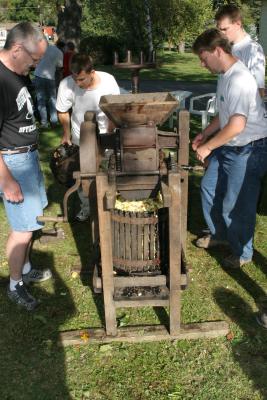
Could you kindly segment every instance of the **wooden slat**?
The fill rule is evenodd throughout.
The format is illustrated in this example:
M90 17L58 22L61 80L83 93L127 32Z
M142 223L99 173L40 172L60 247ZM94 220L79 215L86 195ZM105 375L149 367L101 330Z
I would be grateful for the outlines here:
M125 245L126 255L126 259L129 260L131 259L131 239L130 235L131 235L130 229L130 225L128 224L126 224L125 229ZM126 211L125 216L129 216L129 213L127 212Z
M144 230L143 247L143 259L146 260L150 259L149 250L149 225L144 225Z
M107 335L111 335L115 336L117 332L116 314L115 305L113 299L114 292L113 269L112 255L111 222L110 212L104 209L104 197L107 190L109 189L107 176L103 173L98 173L96 177L97 197L98 209L99 227L101 250L102 277L105 311L106 331Z
M143 235L144 225L142 224L137 226L137 259L139 260L143 260ZM139 217L140 213L137 213L137 218L140 219Z
M131 228L131 242L132 252L131 259L133 260L137 260L137 228L136 224L132 224L130 230ZM136 220L136 213L132 213L132 219Z
M114 242L114 250L113 257L118 257L119 255L118 251L119 241L119 237L118 222L114 220L114 238L113 236ZM115 216L117 213L117 212L115 209L114 212Z
M171 205L171 193L168 186L162 181L160 182L161 188L161 190L163 202L164 207L170 207Z
M155 257L155 236L156 232L155 229L155 225L150 225L150 259L152 259L152 261Z
M168 182L172 197L172 204L169 210L169 276L170 280L169 284L170 294L170 335L176 335L179 333L180 325L180 298L181 276L181 198L180 175L181 174L172 172L168 177Z
M120 250L119 257L123 259L125 259L125 224L122 222L120 222L119 225L119 242Z
M123 308L138 307L153 306L164 307L168 307L169 305L169 299L157 299L159 300L153 299L145 299L141 300L114 300L115 306L117 308Z
M151 277L153 276L133 277L121 277L115 276L114 279L114 287L117 288L129 287L133 287L140 286L138 287L146 286L150 286L154 287L157 286L166 285L167 279L165 275L158 275L158 276ZM97 276L97 280L94 282L96 282L94 286L98 289L102 289L102 281L100 277L101 276ZM187 285L188 283L186 274L182 274L181 277L181 287Z
M115 242L116 223L113 218L111 218L111 222L112 238L112 249L113 259L116 255L116 240Z
M179 125L178 128L179 136L178 165L188 165L189 161L189 112L186 110L181 110L179 113L179 117L178 121ZM181 237L182 245L186 252L187 223L187 219L188 197L188 171L182 169L181 174Z
M140 276L132 277L115 277L114 279L114 283L116 288L130 287L139 286L137 287L148 286L153 286L151 287L157 286L161 286L166 285L166 276L164 275L153 276L144 276L138 277Z
M96 186L96 182L94 179L90 185L89 192L90 216L90 219L92 240L94 247L98 246L99 240L99 231L98 212L97 199Z
M165 340L203 339L212 338L216 338L222 336L226 336L229 331L229 325L224 321L214 321L210 322L206 322L182 325L179 334L171 336L165 326L161 325L147 325L122 327L118 329L118 333L116 337L111 337L107 336L104 329L100 328L93 328L63 332L59 336L59 345L63 346L76 345L86 345L96 343L125 342L133 343L142 342L151 342ZM88 340L82 339L83 335L88 336Z

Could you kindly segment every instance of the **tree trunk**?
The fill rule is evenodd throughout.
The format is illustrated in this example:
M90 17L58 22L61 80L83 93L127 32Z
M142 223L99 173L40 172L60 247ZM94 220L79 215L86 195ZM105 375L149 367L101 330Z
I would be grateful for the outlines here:
M82 8L81 4L79 0L65 0L64 6L61 6L59 1L57 1L58 18L57 33L59 39L65 42L72 41L78 47L80 42L81 34L81 26Z
M178 45L178 49L179 53L184 53L185 51L185 42L184 41L180 41Z
M145 7L146 18L145 22L146 24L146 28L148 39L148 43L149 57L149 61L150 63L153 59L153 53L154 49L153 42L152 27L152 23L150 13L149 5L147 0L144 1Z

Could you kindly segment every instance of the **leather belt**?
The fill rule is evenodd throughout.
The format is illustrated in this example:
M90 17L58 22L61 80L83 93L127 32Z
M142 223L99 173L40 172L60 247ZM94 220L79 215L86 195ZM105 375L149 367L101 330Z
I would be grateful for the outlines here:
M37 149L38 147L37 143L32 145L26 146L14 148L12 149L1 149L0 152L1 154L6 155L20 154L21 153L31 152Z

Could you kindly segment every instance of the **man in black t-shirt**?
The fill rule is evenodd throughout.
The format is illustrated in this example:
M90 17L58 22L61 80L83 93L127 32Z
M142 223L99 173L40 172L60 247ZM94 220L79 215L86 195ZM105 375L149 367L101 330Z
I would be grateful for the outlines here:
M29 310L33 310L38 304L37 300L30 295L25 285L31 282L40 282L51 277L50 270L41 271L33 267L29 260L29 254L33 231L41 229L42 225L36 221L37 216L42 214L47 202L44 186L43 176L40 169L37 148L38 133L36 127L31 96L27 88L27 76L31 67L36 65L43 55L47 47L47 42L38 28L27 22L16 25L9 33L4 48L0 53L0 194L2 195L7 216L11 229L7 243L7 255L10 271L10 283L8 287L8 297L13 301Z

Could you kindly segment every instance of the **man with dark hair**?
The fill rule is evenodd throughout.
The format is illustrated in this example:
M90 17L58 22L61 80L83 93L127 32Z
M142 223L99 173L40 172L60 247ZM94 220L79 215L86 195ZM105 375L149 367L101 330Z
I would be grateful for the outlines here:
M232 54L243 62L248 68L256 80L260 94L263 98L265 90L265 56L262 47L247 34L243 28L242 23L242 17L241 10L235 5L229 4L221 7L217 12L215 16L217 27L220 31L224 33L232 45Z
M28 91L25 79L29 72L30 68L34 66L39 62L46 50L47 42L38 28L26 21L15 26L8 34L4 48L0 53L0 184L0 189L11 230L7 243L7 255L10 271L10 283L8 287L8 295L11 300L29 310L33 310L38 303L25 287L25 283L42 281L51 277L50 270L41 271L33 268L29 260L29 255L33 231L41 229L43 224L38 223L36 217L43 214L43 209L47 204L43 178L40 168L37 149L38 134L35 122L31 97Z
M203 213L211 234L198 239L196 245L203 248L208 248L218 245L229 244L232 252L230 256L224 260L224 267L238 268L252 260L253 250L253 238L255 226L257 202L262 178L267 170L267 120L264 116L265 110L257 88L255 80L245 65L231 54L230 44L224 34L217 29L210 29L201 34L196 40L193 46L194 52L199 56L202 66L214 73L219 74L217 89L217 101L219 113L201 134L196 136L192 145L198 159L203 162L208 158L208 166L201 183L201 194Z
M63 128L63 134L62 143L74 144L79 145L80 139L80 126L84 119L84 115L86 111L92 111L96 113L96 118L100 134L109 132L111 128L110 122L104 113L99 107L99 102L102 95L119 94L120 90L114 77L108 73L94 70L93 64L91 59L88 55L82 54L74 54L71 60L70 67L72 74L61 81L58 91L57 102L56 106L58 113L59 120ZM82 190L78 191L81 202L81 211L77 214L76 219L81 222L87 220L89 216L89 199L84 197ZM72 111L70 116L69 110Z

